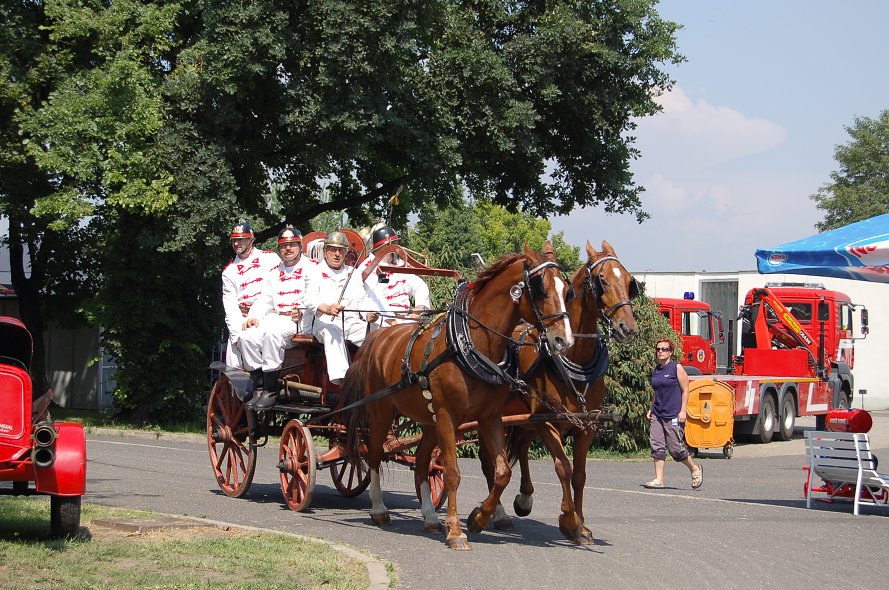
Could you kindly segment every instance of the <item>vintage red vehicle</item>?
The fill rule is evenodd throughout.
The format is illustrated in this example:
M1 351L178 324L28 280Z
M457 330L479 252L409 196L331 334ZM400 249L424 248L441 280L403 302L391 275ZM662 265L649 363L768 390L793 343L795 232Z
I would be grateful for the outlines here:
M76 423L51 421L47 412L48 396L42 396L37 400L32 399L32 386L29 371L32 354L32 340L29 332L22 322L10 317L0 316L0 481L12 481L12 493L21 494L37 493L50 495L51 533L58 537L76 536L80 526L81 498L85 492L86 470L86 447L83 426Z

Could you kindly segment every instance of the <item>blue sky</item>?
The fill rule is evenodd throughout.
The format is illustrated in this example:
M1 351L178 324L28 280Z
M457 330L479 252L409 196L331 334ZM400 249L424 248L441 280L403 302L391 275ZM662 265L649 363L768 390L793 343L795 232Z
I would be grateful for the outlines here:
M630 271L754 270L754 251L811 235L822 216L809 196L830 180L829 174L837 168L833 150L850 140L845 128L852 125L856 116L875 118L889 106L889 45L886 41L889 1L764 0L663 0L658 9L662 16L685 26L678 33L678 48L688 61L668 69L676 83L674 90L660 99L665 112L640 121L635 133L642 156L632 165L637 184L644 186L643 207L652 217L639 225L631 215L608 215L600 208L577 209L569 216L552 218L554 231L564 230L567 242L581 247L588 238L596 247L607 238Z

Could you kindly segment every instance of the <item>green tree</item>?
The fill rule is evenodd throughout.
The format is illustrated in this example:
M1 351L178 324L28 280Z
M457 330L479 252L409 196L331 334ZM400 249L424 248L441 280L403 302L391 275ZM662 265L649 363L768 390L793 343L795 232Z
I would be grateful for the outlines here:
M648 446L649 424L645 417L654 393L650 383L651 371L656 361L653 352L657 340L666 337L672 339L676 346L674 358L682 358L681 341L665 319L659 312L656 302L642 293L632 304L639 331L634 341L626 344L609 341L610 364L606 377L606 393L605 404L613 406L620 420L614 424L612 429L596 442L597 446L623 452L639 450Z
M49 386L43 331L49 321L69 325L77 321L74 312L89 290L82 279L93 260L86 229L77 226L61 230L53 224L54 219L35 215L36 204L52 199L67 186L68 178L61 171L42 169L31 155L32 147L22 124L47 98L62 75L64 64L46 58L46 48L50 41L45 27L46 19L40 2L7 2L0 9L0 215L8 218L9 230L2 243L8 248L12 283L17 295L20 316L32 334L34 348L31 371L34 392L40 394ZM77 54L76 48L70 48L69 55Z
M405 186L394 224L404 227L409 214L428 204L458 204L465 194L540 216L588 204L645 217L628 163L639 154L633 146L633 120L659 110L652 98L672 85L661 65L676 62L675 25L658 17L654 0L600 0L589 3L427 0L201 2L194 0L13 0L0 7L3 28L2 147L32 169L44 189L27 193L17 186L3 185L4 202L24 203L35 221L67 238L69 228L86 228L102 248L89 268L71 268L73 277L95 277L101 288L88 308L94 321L121 323L105 326L119 341L120 382L143 415L165 415L165 399L145 379L126 376L138 364L149 363L185 388L204 370L202 365L173 377L170 368L180 366L164 330L189 304L145 327L146 316L128 316L126 298L120 296L119 257L152 267L133 281L180 285L180 296L206 302L220 319L217 272L230 253L225 236L234 219L249 218L265 240L286 220L304 229L322 212L345 211L356 226L380 215L399 182ZM204 329L179 324L178 339L207 351ZM133 249L117 237L136 228L148 238Z
M831 180L810 197L817 203L817 208L824 212L824 219L816 225L819 231L825 231L889 212L889 110L884 110L878 118L857 117L853 125L846 129L852 139L846 144L835 147L835 158L840 168L830 174Z
M551 223L527 213L513 213L502 207L486 201L481 201L474 204L465 204L445 208L429 207L423 210L416 225L407 231L404 242L410 248L428 255L431 266L458 270L467 280L477 276L480 267L472 254L479 254L486 264L490 264L500 256L521 251L526 243L532 250L541 251L551 229ZM560 261L569 268L575 268L579 265L578 248L565 243L562 231L550 237ZM454 285L451 279L431 278L429 282L434 305L441 306L447 305L453 299Z

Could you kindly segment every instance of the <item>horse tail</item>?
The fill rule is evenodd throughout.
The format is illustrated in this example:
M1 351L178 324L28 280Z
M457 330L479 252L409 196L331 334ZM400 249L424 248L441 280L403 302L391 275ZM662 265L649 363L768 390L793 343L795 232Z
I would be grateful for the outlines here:
M355 356L347 371L340 388L340 392L346 405L361 401L367 396L366 385L370 366L374 355L366 353L370 343L366 341ZM366 441L366 434L368 430L367 414L365 405L361 405L345 412L343 419L346 430L346 453L353 465L358 465L361 458L361 451ZM369 341L373 333L368 336Z
M515 465L519 458L522 450L520 438L516 426L509 426L505 428L506 443L506 447L508 464L512 467Z

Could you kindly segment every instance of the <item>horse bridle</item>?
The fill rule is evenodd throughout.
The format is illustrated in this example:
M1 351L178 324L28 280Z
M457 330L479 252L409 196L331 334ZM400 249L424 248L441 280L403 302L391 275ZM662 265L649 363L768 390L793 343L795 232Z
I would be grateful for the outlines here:
M526 260L522 281L510 287L510 295L514 302L518 303L522 293L526 287L529 301L537 322L537 326L541 332L541 336L545 339L548 320L569 317L567 310L546 315L542 315L536 303L536 299L544 297L546 293L541 274L548 268L553 267L560 269L559 265L555 262L549 261L544 262L530 269ZM568 294L566 290L566 299Z
M593 269L607 261L614 261L620 264L619 259L614 256L608 255L594 261L590 261L585 265L588 275L584 282L584 286L585 290L589 290L596 298L597 303L602 313L602 317L608 326L610 331L613 327L613 317L617 310L624 306L628 306L632 307L632 300L638 296L639 292L639 288L635 278L631 278L631 282L628 294L628 298L606 308L602 299L604 291L603 281L600 274L594 274Z

